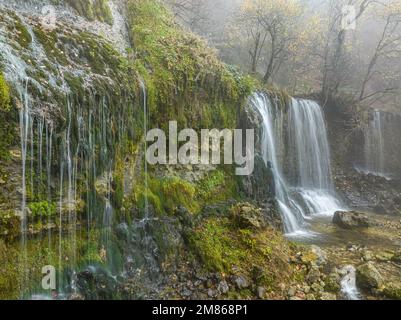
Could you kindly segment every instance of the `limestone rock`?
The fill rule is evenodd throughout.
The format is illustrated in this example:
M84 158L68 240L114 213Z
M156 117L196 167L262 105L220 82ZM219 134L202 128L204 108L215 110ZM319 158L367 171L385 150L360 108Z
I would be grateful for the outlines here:
M358 287L368 290L373 291L374 289L378 289L383 286L383 280L381 275L374 265L373 263L369 262L365 264L364 264L357 268L356 279Z
M231 210L235 220L239 227L243 228L264 229L267 225L262 213L262 210L257 208L252 205L248 203L241 203L234 206Z
M218 289L221 294L225 294L228 293L229 289L229 287L226 281L224 280L220 282L218 286Z
M383 293L387 298L397 300L401 300L401 283L389 283L391 284L387 284L383 291Z
M311 285L318 282L320 279L321 274L318 268L316 267L312 267L310 271L308 273L306 277L306 280L309 285Z
M233 281L236 286L239 290L245 289L249 287L249 283L246 278L240 275L241 276L235 276L233 279Z
M311 248L312 253L314 253L315 254L317 258L316 263L318 266L322 266L326 264L327 262L327 256L325 252L319 247L315 245L312 245Z
M258 287L257 290L257 297L262 300L265 299L266 295L266 289L263 287Z
M330 292L339 292L341 288L340 281L341 283L341 279L338 273L332 272L325 280L325 290L329 291Z
M333 219L333 223L341 228L345 229L349 229L368 228L370 225L367 215L362 213L353 211L349 212L344 212L338 211L340 212L336 212Z

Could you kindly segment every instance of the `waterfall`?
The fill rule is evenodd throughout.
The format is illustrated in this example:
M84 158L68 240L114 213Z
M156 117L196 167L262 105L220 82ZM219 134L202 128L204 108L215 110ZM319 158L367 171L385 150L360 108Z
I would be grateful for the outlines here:
M295 235L304 234L305 222L314 215L332 215L336 211L341 210L341 205L335 196L331 174L330 153L325 122L321 108L316 102L305 100L292 99L287 112L280 107L275 101L264 94L255 94L251 99L251 104L259 113L262 119L261 152L266 164L271 167L275 181L276 196L281 213L286 233ZM291 174L285 175L283 165L285 156L289 158ZM286 136L288 140L285 145L284 141ZM284 123L287 124L288 129L285 129Z
M363 172L369 174L386 177L385 168L385 148L384 129L381 112L377 110L373 112L372 119L367 126L364 131L364 165Z
M305 100L300 100L292 99L289 111L289 126L290 136L289 141L294 145L296 152L296 159L298 177L297 186L304 189L309 189L332 190L333 186L331 176L330 157L330 153L325 123L320 107L316 102Z
M279 162L277 151L278 144L277 139L283 127L277 125L282 123L283 113L276 104L273 104L267 96L263 94L256 94L251 100L251 104L258 110L262 118L263 126L261 140L261 152L266 165L270 165L274 176L276 197L280 207L284 224L285 231L289 233L299 229L301 220L300 217L302 212L294 200L289 196L287 184L282 173L282 169Z

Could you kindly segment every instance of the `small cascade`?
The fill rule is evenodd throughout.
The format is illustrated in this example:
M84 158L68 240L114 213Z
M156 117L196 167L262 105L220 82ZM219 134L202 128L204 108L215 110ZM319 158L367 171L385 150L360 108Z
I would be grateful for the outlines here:
M383 116L381 112L376 110L372 113L372 118L369 122L364 131L364 166L360 171L366 174L370 174L387 178L385 156L385 145Z
M341 281L341 291L345 299L350 300L361 300L361 295L356 285L356 271L355 267L351 266L345 266L340 272L344 275L342 280Z
M330 153L325 123L320 106L314 101L295 99L293 98L289 107L289 141L292 145L296 153L294 159L297 179L296 184L299 188L306 189L333 190L333 185L331 176Z
M285 232L290 233L299 229L302 221L302 211L294 200L289 194L289 189L283 175L277 152L278 143L277 138L280 134L282 128L277 126L277 123L282 123L283 113L276 104L273 104L269 98L263 94L256 94L251 98L251 103L259 112L262 118L263 124L261 142L261 152L266 165L270 165L274 175L275 183L276 197L279 203L285 228Z
M148 183L148 164L146 159L147 141L146 137L148 130L148 118L147 93L146 86L143 80L141 78L139 82L142 91L143 107L143 115L144 149L144 184L146 192L145 193L145 215L144 219L145 221L149 220L150 217L149 212L149 201L147 192L149 188Z
M301 199L302 205L306 210L305 215L309 216L314 215L324 215L331 216L337 211L343 209L340 203L335 196L334 186L332 178L330 152L325 121L321 108L316 102L308 100L296 99L293 98L289 107L289 143L291 150L295 150L295 156L291 158L293 163L292 168L293 174L295 178L293 186L299 194Z
M32 123L30 110L29 97L27 90L28 84L28 80L26 80L26 85L24 91L20 93L21 101L24 102L21 109L19 111L20 125L21 147L22 169L22 191L21 214L21 244L22 256L21 267L23 271L21 282L22 291L25 288L28 277L25 271L27 268L27 235L28 231L27 218L27 195L26 172L26 168L28 148L28 139L29 135L30 127Z
M288 112L282 108L265 94L255 94L250 101L253 107L259 111L262 121L261 152L266 164L271 166L275 181L276 195L284 224L285 232L290 235L303 235L306 221L315 215L323 215L332 216L334 212L342 209L340 202L336 199L331 175L330 158L330 152L327 137L326 128L322 112L319 105L313 101L292 99ZM283 167L285 157L289 159L289 169ZM283 124L287 124L288 130Z

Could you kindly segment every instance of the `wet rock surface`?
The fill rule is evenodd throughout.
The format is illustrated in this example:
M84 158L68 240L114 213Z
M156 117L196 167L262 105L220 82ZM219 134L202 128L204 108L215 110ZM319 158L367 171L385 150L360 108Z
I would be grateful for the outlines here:
M369 220L367 215L363 213L352 211L350 212L337 212L334 214L333 223L341 228L345 229L349 229L368 228L370 225Z

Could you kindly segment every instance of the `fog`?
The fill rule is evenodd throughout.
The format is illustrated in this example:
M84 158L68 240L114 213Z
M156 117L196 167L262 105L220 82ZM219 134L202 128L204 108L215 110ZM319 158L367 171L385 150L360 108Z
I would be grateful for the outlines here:
M179 22L208 41L210 45L215 47L224 61L237 67L246 73L252 73L264 80L269 85L284 87L293 94L322 93L327 96L341 95L358 104L367 107L389 109L397 112L400 108L401 66L401 0L372 1L368 0L227 0L166 0ZM343 29L346 18L350 24L347 28Z

